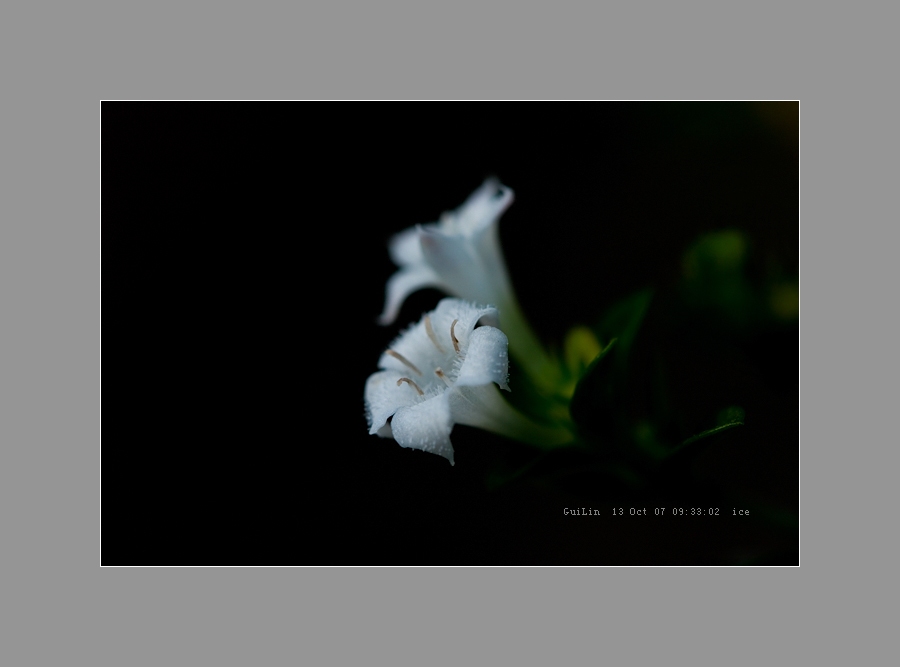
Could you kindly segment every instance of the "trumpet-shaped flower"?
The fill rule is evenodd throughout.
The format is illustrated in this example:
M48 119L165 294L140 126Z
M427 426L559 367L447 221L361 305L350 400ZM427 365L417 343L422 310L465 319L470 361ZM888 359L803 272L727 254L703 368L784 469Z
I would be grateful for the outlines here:
M510 351L535 380L539 381L554 372L555 367L528 325L517 302L508 274L499 241L498 219L513 200L513 191L490 177L455 211L443 213L439 222L419 225L395 235L389 243L390 256L400 269L387 280L385 308L379 320L384 325L394 321L403 302L409 294L426 287L434 287L454 296L475 302L492 304L498 309L509 337Z
M402 446L436 453L454 462L450 433L455 423L479 427L500 434L538 444L558 444L568 439L569 434L533 423L507 403L500 394L498 388L508 390L507 336L498 328L498 311L490 306L481 306L458 299L445 298L419 322L400 335L382 355L378 363L381 370L371 375L366 383L364 395L370 434L393 438Z
M487 179L459 208L451 212L445 212L437 223L418 225L396 235L390 240L389 251L392 259L401 268L387 281L385 309L380 318L381 324L389 324L394 321L405 298L411 293L426 287L438 288L452 295L481 303L498 304L507 300L511 290L499 244L497 223L500 217L513 200L513 192L495 179Z

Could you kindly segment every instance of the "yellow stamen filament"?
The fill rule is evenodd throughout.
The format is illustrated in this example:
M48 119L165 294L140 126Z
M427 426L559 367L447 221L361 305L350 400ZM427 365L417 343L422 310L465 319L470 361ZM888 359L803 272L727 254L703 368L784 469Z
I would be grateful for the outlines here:
M409 378L404 377L397 380L397 385L398 387L404 382L408 383L411 386L417 391L418 395L423 395L423 391L420 388L414 381Z
M433 329L429 315L424 315L424 321L426 332L432 342L438 350L439 352L443 353L445 352L443 348L440 344L437 338Z
M405 357L399 353L393 350L389 349L385 352L397 359L412 370L417 374L421 376L422 372L410 361Z
M451 325L450 332L451 339L456 353L460 353L459 341L455 335L454 330L455 326L459 319L454 319Z
M448 387L453 385L452 384L447 376L440 367L435 368L435 373Z

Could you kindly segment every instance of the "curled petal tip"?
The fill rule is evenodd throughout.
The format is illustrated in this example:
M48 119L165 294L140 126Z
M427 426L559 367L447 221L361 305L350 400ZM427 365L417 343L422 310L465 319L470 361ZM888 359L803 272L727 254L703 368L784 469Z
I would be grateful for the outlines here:
M509 280L496 237L496 227L500 217L513 200L513 191L504 185L495 177L489 177L455 210L444 214L438 222L415 225L393 236L389 243L389 253L399 269L388 281L386 305L379 322L384 325L393 322L400 307L408 295L420 289L431 287L443 290L449 294L479 301L497 303L507 299Z

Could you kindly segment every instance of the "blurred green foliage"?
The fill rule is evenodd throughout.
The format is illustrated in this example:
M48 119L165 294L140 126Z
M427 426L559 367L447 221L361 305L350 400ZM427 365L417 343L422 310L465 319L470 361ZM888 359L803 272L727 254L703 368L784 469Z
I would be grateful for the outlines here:
M799 311L797 279L786 278L776 270L754 272L752 265L753 244L744 232L728 229L702 235L683 252L681 283L667 290L644 289L612 304L590 327L574 326L564 338L562 360L571 383L565 392L572 397L567 410L580 438L573 449L541 453L512 467L499 466L490 472L488 483L492 489L517 480L561 484L578 479L608 500L645 495L685 494L691 497L718 494L695 475L696 459L710 447L729 447L749 416L744 407L728 401L742 392L722 393L720 405L711 405L708 395L696 396L696 407L682 388L698 380L683 381L679 376L687 369L695 377L700 371L671 362L690 355L702 358L707 348L711 357L730 347L752 346L752 336L778 326L795 326ZM706 376L711 387L741 386L742 377L729 377L730 369L725 365ZM686 432L693 423L700 427Z

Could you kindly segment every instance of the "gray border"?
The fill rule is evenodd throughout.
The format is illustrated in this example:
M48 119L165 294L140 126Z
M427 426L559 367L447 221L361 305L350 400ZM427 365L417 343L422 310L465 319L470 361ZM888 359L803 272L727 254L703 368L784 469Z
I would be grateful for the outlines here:
M795 98L805 93L809 81L793 59L803 50L790 15L743 9L694 22L682 5L651 9L539 8L431 7L413 12L410 7L324 5L265 13L258 4L226 13L215 7L163 9L158 5L91 12L83 4L59 7L45 27L40 17L7 16L7 53L20 55L21 67L8 60L11 108L6 122L4 260L7 334L4 356L6 462L8 577L13 588L2 604L15 617L3 652L13 664L56 664L77 654L96 664L236 664L313 659L314 663L355 664L384 655L415 664L478 652L511 661L523 653L557 662L564 645L582 645L594 657L611 657L635 646L634 656L672 657L674 647L719 664L718 651L744 650L747 661L771 643L794 642L798 600L815 599L812 579L801 592L796 570L710 571L695 569L378 569L99 569L100 247L97 128L99 99L236 98ZM813 102L806 136L840 139L836 124L821 122ZM828 442L806 423L806 462ZM833 517L804 523L804 536L835 529ZM806 391L832 386L814 371ZM822 221L821 213L807 197L806 218ZM815 172L833 162L812 158L803 164ZM818 225L803 228L818 250ZM719 18L719 30L706 30L707 21ZM845 283L835 275L833 295ZM818 479L829 476L815 464Z

